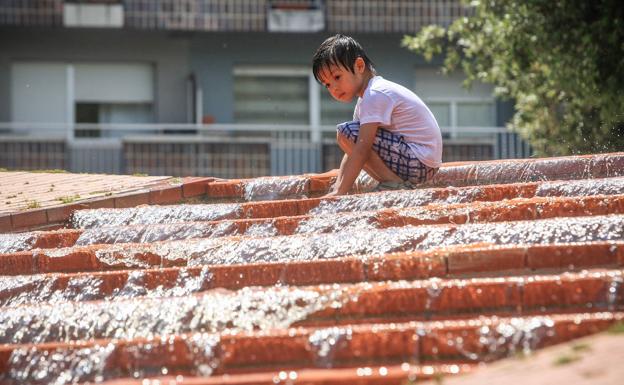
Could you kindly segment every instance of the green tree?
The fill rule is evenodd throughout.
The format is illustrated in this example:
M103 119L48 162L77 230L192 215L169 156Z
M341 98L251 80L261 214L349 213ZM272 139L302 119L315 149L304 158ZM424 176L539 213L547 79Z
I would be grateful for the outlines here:
M582 0L490 0L465 3L467 16L456 19L449 27L427 26L414 36L404 36L403 45L430 60L437 55L444 54L443 73L461 69L467 76L466 87L476 80L493 84L496 96L515 101L515 115L508 125L529 141L539 156L624 150L624 0Z

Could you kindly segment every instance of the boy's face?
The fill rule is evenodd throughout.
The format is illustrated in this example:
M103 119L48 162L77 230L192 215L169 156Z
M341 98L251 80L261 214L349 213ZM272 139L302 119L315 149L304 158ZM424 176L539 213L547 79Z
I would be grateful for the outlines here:
M331 65L325 67L321 70L319 78L321 82L328 90L332 97L338 101L348 103L352 101L354 97L362 95L367 85L368 78L365 75L366 66L362 58L358 58L354 64L354 74L348 69L341 66Z

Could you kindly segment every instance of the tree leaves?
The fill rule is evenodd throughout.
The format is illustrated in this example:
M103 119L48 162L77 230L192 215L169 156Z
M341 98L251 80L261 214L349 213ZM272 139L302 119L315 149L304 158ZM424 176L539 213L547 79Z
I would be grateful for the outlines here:
M437 55L445 54L443 72L451 72L460 68L467 76L467 85L476 80L493 84L496 96L515 100L516 112L508 125L530 141L539 156L624 150L624 3L620 0L599 0L590 2L577 0L529 0L521 2L510 0L464 2L469 16L456 19L449 27L426 26L416 36L404 36L402 44L430 61Z

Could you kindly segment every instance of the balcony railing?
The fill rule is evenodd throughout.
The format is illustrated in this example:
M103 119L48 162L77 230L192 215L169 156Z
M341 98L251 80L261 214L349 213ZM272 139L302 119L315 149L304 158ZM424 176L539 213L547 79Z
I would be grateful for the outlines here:
M0 2L0 25L25 26L63 26L63 0L4 0Z
M54 124L0 123L0 167L10 169L63 169L75 172L108 173L122 174L145 173L150 175L209 176L228 178L254 177L269 175L287 175L326 171L339 166L343 154L336 144L334 127L222 124L203 125L181 124L82 124L74 125ZM491 127L476 127L444 140L443 162L529 157L531 153L529 146L516 135L503 128ZM445 136L451 132L443 129Z
M124 28L160 30L225 31L258 32L268 31L267 22L267 12L278 7L300 11L307 7L322 10L325 18L325 29L330 32L380 32L412 33L429 24L448 25L456 18L466 14L467 9L457 0L262 0L123 0ZM0 25L31 26L63 26L63 0L2 0L0 4Z
M407 33L419 31L423 26L433 24L447 26L455 19L466 14L467 10L461 5L460 1L436 0L392 0L386 1L364 0L344 0L340 1L327 1L327 23L329 31L368 32L402 32Z

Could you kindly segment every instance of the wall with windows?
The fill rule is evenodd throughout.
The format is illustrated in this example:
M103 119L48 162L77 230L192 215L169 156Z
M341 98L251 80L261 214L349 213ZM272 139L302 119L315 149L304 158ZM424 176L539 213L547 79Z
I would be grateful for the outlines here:
M435 115L439 125L448 129L452 138L467 135L466 131L470 130L476 127L496 127L496 102L493 95L493 86L476 82L468 89L463 86L464 76L459 73L444 75L436 68L416 68L413 89L417 90L420 97L429 107Z
M198 77L200 86L204 90L203 113L222 123L261 123L316 124L331 125L351 119L354 103L348 105L335 102L324 89L315 90L311 73L311 57L318 46L330 33L294 34L255 33L251 35L214 33L194 36L191 41L191 66ZM397 82L413 90L430 104L441 125L455 128L479 126L503 126L512 112L493 97L489 86L477 85L469 92L461 87L462 78L458 75L448 78L436 75L435 64L428 63L400 46L401 34L363 34L354 36L364 47L380 75Z
M318 122L331 125L351 118L354 104L346 105L333 101L326 91L321 88L315 96L311 67L311 59L316 47L330 34L281 34L257 33L252 35L240 34L216 34L195 36L191 43L192 68L197 74L204 93L204 114L213 116L217 122L230 123L249 122L250 115L242 112L247 108L266 107L263 122L274 118L276 122L309 124ZM380 74L408 86L413 83L413 72L415 67L425 65L421 59L400 47L401 35L395 34L354 36L364 46ZM298 113L283 113L290 104ZM252 106L251 100L256 101L256 107ZM320 112L315 118L314 109Z
M20 120L25 121L65 121L64 113L58 113L59 109L67 108L66 101L61 92L66 91L66 68L69 63L74 67L76 118L91 121L96 118L101 122L186 122L188 118L188 93L186 79L190 73L188 38L157 32L45 29L5 29L0 29L0 121ZM29 101L33 106L33 110L29 112L28 103L14 101Z
M125 122L192 122L194 102L187 77L193 72L203 93L202 114L219 123L258 123L315 124L332 125L352 118L353 106L335 102L312 78L310 61L314 51L330 33L291 34L285 33L182 33L126 30L56 29L19 29L1 28L0 33L0 121L10 121L19 109L28 118L29 110L13 105L12 98L21 97L40 104L42 109L63 109L65 101L58 98L49 103L41 100L57 95L52 86L54 82L62 83L61 78L41 73L34 77L48 83L38 94L20 87L13 73L16 63L50 63L46 70L63 72L62 66L69 64L75 65L77 79L90 70L98 74L91 77L99 82L87 83L99 96L78 91L75 117L80 121ZM381 75L412 89L430 103L441 125L503 125L513 111L508 105L492 100L488 90L477 89L475 100L462 100L470 97L459 85L461 78L444 79L431 76L435 67L400 46L402 34L362 34L353 36L362 43ZM106 82L107 78L121 78L127 75L133 79L142 78L145 90L151 86L152 99L140 97L132 101L124 100L119 95L129 92L111 82ZM115 64L126 67L125 75L115 75ZM145 78L153 76L151 85Z

